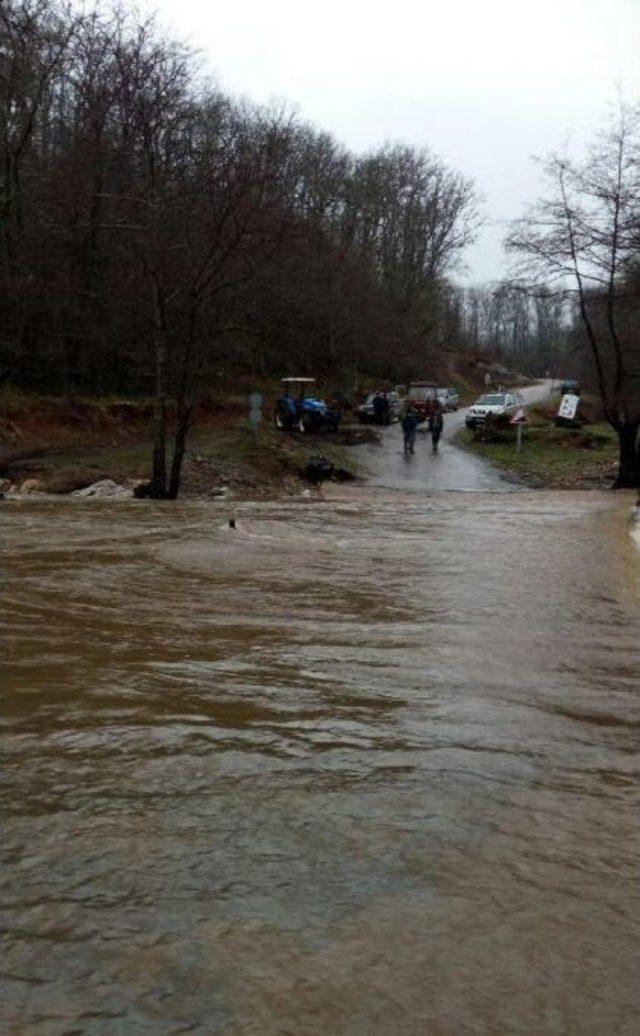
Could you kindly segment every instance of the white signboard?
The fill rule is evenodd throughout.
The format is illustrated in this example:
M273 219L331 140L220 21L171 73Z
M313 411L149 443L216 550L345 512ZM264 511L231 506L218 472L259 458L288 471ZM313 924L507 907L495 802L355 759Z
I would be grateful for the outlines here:
M559 417L570 420L574 419L576 417L579 401L579 396L572 394L565 394L562 398L558 414Z

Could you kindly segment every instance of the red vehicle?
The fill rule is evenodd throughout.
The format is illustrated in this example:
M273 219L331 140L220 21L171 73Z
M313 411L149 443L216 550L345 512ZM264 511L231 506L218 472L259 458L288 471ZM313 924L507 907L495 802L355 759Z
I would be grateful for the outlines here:
M431 382L416 381L410 384L407 396L409 403L413 410L417 413L419 422L423 422L428 419L431 414L435 409L438 401L437 392L437 386Z

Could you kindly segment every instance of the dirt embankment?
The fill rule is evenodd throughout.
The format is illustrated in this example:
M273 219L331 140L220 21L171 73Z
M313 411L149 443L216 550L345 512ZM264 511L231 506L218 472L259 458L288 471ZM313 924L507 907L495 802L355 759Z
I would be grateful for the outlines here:
M147 480L150 472L152 400L66 400L7 393L0 401L0 473L6 488L67 494L107 478L126 486ZM375 435L371 429L346 424L337 435L302 436L279 433L272 427L270 402L265 406L264 419L256 432L250 424L245 393L202 402L195 413L184 464L182 492L185 496L228 495L255 497L298 492L307 485L304 474L309 461L322 455L338 469L355 474L347 447Z

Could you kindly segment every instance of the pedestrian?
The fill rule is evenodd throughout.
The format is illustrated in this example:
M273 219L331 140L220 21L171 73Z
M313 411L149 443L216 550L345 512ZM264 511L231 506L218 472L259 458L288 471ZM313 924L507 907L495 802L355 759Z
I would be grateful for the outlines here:
M439 442L443 429L443 415L441 406L438 402L433 410L429 419L429 430L431 434L432 444L432 452L437 452Z
M412 407L408 407L401 422L404 439L404 452L413 454L415 451L415 445L416 433L418 422L418 418L415 411Z
M391 420L390 413L390 403L389 398L386 391L382 396L381 419L381 423L385 425L389 425Z
M380 425L384 424L384 400L382 395L378 390L375 394L373 401L373 411L375 424Z

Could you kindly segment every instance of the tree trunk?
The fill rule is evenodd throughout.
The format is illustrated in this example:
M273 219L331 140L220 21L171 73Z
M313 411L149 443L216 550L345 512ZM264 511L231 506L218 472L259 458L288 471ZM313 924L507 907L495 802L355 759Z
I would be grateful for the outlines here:
M166 412L167 408L166 389L166 366L167 358L165 300L154 277L153 286L153 296L155 331L155 371L156 377L154 409L152 475L149 487L149 497L153 499L167 499L166 446Z
M617 430L619 442L619 466L616 480L614 484L615 488L635 488L640 487L640 453L638 437L640 426L637 422L626 421L621 423Z
M166 479L166 386L165 382L166 354L166 345L163 331L159 331L156 336L155 350L156 368L156 387L154 407L152 476L149 494L152 499L165 499L167 494Z
M180 491L181 472L185 451L187 433L189 428L192 406L191 404L182 404L179 408L174 443L174 448L167 499L176 500Z

